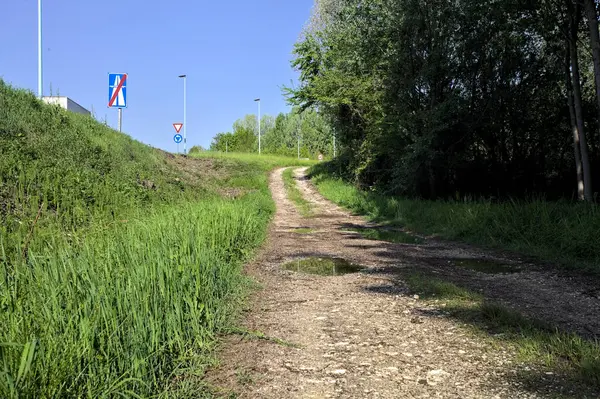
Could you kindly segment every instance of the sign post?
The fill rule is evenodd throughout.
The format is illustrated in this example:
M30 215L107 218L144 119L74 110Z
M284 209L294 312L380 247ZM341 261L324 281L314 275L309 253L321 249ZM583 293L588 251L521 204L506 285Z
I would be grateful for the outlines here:
M177 143L177 153L179 153L179 143L181 143L184 139L182 135L178 133L180 132L183 125L182 123L173 123L173 126L177 134L175 134L174 139L175 143ZM184 154L185 152L185 146L184 148Z
M177 151L179 154L179 145L183 140L183 136L180 134L178 133L174 135L173 139L177 145Z
M127 81L128 75L125 73L109 73L108 92L108 108L118 108L118 128L120 133L122 130L122 109L127 107Z

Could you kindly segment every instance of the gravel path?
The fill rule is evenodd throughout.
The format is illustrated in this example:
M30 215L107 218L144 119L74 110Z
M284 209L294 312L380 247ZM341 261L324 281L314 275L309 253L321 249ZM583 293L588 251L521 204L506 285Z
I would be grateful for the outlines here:
M297 183L304 196L313 205L313 216L303 218L286 196L281 170L272 173L270 183L277 209L267 244L254 262L247 266L247 272L261 284L261 288L253 297L244 321L245 327L275 339L252 339L229 336L220 355L222 365L209 373L208 381L226 393L235 392L238 398L527 398L557 397L532 388L520 378L523 371L511 349L477 335L467 326L408 294L407 290L393 270L417 264L445 272L439 260L483 256L474 249L459 245L429 241L422 245L395 244L363 239L359 234L342 230L346 227L364 227L370 225L360 217L354 216L322 198L304 177L304 169L296 169ZM366 272L328 277L284 271L280 266L287 261L310 256L325 257L340 257L367 267ZM515 275L486 277L472 272L459 276L501 302L514 303L527 299L521 294L511 300L500 294L502 286L512 294ZM575 329L597 332L596 318L581 327L577 316L565 315L562 321ZM534 271L519 279L539 282L540 276ZM539 302L531 300L525 308L536 315ZM598 303L578 296L592 312ZM309 234L298 234L294 229L310 229Z

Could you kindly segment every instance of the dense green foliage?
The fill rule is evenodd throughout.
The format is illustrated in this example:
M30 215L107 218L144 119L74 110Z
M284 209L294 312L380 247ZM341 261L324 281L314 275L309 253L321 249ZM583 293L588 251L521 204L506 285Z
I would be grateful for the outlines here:
M10 88L0 80L0 398L13 398L201 396L203 391L197 376L209 365L216 334L228 327L245 286L240 266L262 241L274 207L267 186L267 173L272 167L290 165L290 159L246 156L243 160L202 152L200 159L177 157L144 145L89 118L41 103L32 94Z
M295 48L294 66L300 71L301 87L290 91L291 103L307 108L317 107L326 120L332 120L334 132L342 147L339 163L343 176L365 187L375 186L387 192L433 198L468 194L503 197L542 193L548 197L576 196L576 154L582 157L586 179L593 175L597 184L600 148L596 94L594 88L594 73L587 27L591 20L583 17L582 3L569 0L500 1L338 0L317 0L311 21ZM591 166L586 172L586 158L589 151ZM575 75L576 60L581 65L579 75ZM574 151L574 128L579 137ZM576 58L568 58L573 48ZM577 106L581 99L581 115Z
M302 111L296 110L287 114L281 113L275 118L265 114L261 119L261 153L305 158L316 159L319 153L330 158L333 154L333 138L329 124L325 121L321 115L313 110ZM238 120L234 123L232 132L217 134L213 139L210 149L214 151L229 152L258 152L258 130L257 119L255 115L247 115L242 119Z
M358 213L367 215L374 220L396 224L419 233L438 235L445 238L461 240L481 245L513 250L545 260L562 263L565 267L585 269L594 273L600 273L600 242L597 238L597 233L600 228L600 211L593 205L562 202L530 201L512 201L503 203L463 201L429 201L409 199L383 195L377 192L360 190L353 185L332 176L326 164L313 168L312 176L320 192L327 198Z

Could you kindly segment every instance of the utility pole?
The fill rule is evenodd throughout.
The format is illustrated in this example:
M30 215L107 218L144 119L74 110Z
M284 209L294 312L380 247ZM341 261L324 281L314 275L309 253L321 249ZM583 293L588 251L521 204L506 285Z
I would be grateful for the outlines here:
M300 158L300 137L302 126L302 114L299 114L300 124L297 134L297 154L299 160Z
M258 140L259 138L258 144L258 148L259 156L261 153L261 124L260 105L260 98L257 98L253 101L258 102Z
M42 57L42 0L38 0L38 97L41 99L43 96L43 88Z
M334 159L336 156L336 141L335 132L333 135L333 145Z
M184 118L184 123L183 127L184 131L183 138L183 146L184 156L187 152L187 134L186 132L187 128L186 113L187 101L186 97L187 85L187 76L188 75L184 74L183 75L179 75L179 78L183 78L184 82L183 100L184 104L183 106Z

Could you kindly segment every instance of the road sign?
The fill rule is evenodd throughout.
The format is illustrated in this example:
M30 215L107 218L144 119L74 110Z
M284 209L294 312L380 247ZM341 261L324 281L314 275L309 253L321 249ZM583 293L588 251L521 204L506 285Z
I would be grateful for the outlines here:
M127 108L127 89L127 78L129 76L125 73L109 73L108 102L108 107L113 108Z
M181 134L176 134L175 136L174 134L174 139L175 143L179 144L180 143L183 141L183 138Z
M173 123L173 125L177 133L179 133L183 125L182 123Z

